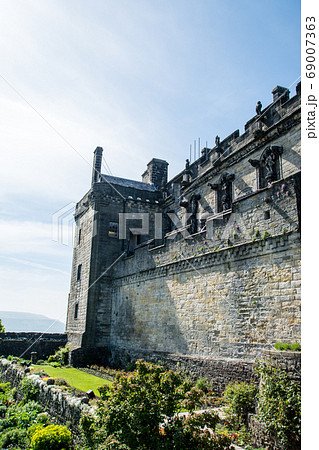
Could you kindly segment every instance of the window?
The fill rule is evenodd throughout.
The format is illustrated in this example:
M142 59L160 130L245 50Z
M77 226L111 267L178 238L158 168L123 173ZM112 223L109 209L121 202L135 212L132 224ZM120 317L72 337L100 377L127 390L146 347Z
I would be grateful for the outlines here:
M74 315L74 316L75 321L78 317L78 315L79 303L77 303L75 304Z
M77 281L80 281L81 279L82 264L81 263L78 267L77 272Z
M81 242L81 231L83 230L79 229L78 236L78 246Z
M113 237L117 238L118 236L118 223L112 222L110 222L109 225L109 229L108 233L109 237Z

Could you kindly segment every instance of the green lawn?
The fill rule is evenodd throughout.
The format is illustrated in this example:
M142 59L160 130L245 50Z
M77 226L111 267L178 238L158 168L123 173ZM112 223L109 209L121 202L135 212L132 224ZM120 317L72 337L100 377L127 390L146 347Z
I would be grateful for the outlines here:
M97 388L100 386L107 384L111 385L112 383L109 381L84 372L80 370L73 368L64 368L66 367L56 368L49 365L33 365L34 369L42 369L51 377L61 377L65 379L69 385L81 391L86 392L91 389L93 390L96 395L99 395Z

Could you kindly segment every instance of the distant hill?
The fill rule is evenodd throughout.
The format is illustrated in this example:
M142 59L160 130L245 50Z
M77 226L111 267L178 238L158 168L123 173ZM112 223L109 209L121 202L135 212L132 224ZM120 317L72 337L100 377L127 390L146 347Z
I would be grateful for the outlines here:
M65 324L60 321L56 321L45 316L37 314L28 313L20 312L4 311L0 311L0 318L7 332L38 332L59 333L63 333L65 330Z

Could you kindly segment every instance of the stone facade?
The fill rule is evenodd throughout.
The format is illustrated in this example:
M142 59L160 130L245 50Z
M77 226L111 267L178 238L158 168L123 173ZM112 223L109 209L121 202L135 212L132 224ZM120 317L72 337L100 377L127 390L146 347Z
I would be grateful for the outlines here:
M201 157L191 164L187 161L183 171L167 183L167 162L155 158L149 163L141 183L101 174L97 149L95 155L91 189L77 205L75 216L78 231L75 242L67 324L68 342L72 344L74 361L89 356L112 363L146 356L176 363L176 358L191 370L190 360L196 365L205 359L205 375L221 370L229 359L249 364L265 349L269 349L277 342L295 342L300 340L300 88L291 99L287 89L277 86L273 91L273 102L247 122L242 136L237 130L221 142L217 136L215 148L203 148Z

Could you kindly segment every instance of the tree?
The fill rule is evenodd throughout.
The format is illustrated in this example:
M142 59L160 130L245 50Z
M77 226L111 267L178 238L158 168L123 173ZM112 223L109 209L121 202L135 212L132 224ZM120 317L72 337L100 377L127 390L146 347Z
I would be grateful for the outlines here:
M4 333L5 332L5 328L2 323L2 322L0 318L0 333Z

